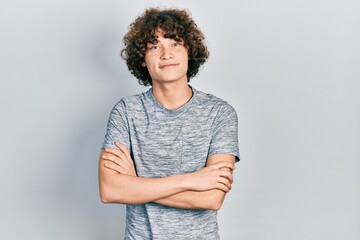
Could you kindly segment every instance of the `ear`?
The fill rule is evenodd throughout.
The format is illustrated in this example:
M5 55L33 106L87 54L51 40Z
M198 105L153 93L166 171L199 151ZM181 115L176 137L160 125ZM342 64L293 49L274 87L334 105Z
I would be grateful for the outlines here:
M142 67L146 67L147 66L144 60L143 62L142 60L141 65Z

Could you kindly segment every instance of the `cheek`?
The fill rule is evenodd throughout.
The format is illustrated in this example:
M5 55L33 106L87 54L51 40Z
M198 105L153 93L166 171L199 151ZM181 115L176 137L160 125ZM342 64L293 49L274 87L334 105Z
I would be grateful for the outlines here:
M187 66L190 59L187 53L186 53L183 58L184 63L185 63L185 61Z
M147 53L146 51L144 58L144 64L147 66L149 66L153 64L154 60L155 58L156 60L156 56L153 52Z
M189 61L190 59L190 58L187 51L184 53L184 60Z

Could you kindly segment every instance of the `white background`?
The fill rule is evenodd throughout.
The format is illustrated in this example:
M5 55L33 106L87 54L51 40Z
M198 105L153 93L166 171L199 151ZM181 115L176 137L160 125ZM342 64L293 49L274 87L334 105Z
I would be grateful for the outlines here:
M0 104L1 110L0 239L88 239L123 239L125 207L120 205L104 205L99 200L97 182L97 166L98 156L105 132L107 119L112 107L120 98L147 90L138 84L136 79L130 75L119 55L128 25L148 6L176 6L189 9L193 17L205 34L212 56L191 84L197 89L214 94L228 101L238 112L241 161L237 166L234 185L219 213L220 234L224 240L270 240L337 239L360 240L360 13L360 1L350 0L200 1L160 1L138 0L133 1L37 0L30 1L6 0L0 4Z

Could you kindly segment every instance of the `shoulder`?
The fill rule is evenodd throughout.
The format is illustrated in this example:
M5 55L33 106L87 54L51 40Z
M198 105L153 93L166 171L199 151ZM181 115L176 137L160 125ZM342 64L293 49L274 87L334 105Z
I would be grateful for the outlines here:
M147 97L148 93L148 91L137 94L128 96L122 98L114 105L113 110L124 111L128 111L132 109L136 109L144 105L144 102Z
M225 113L229 113L231 112L236 114L236 112L234 108L231 104L224 100L212 94L203 92L201 91L195 90L197 95L197 99L196 104L198 104L198 106L202 106L204 108L210 108L214 111L218 112L221 114Z

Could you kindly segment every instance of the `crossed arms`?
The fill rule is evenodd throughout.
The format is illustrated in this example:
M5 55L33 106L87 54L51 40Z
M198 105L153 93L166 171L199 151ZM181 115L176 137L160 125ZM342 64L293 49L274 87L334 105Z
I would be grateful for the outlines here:
M202 209L219 210L225 198L225 194L230 191L233 180L232 172L235 168L234 164L235 158L233 155L223 154L210 155L204 168L194 172L159 178L145 178L136 176L135 168L128 149L120 143L117 143L118 149L103 149L100 154L99 161L99 181L100 195L102 202L107 203L136 204L141 204L149 202L153 202L171 207L190 209Z

